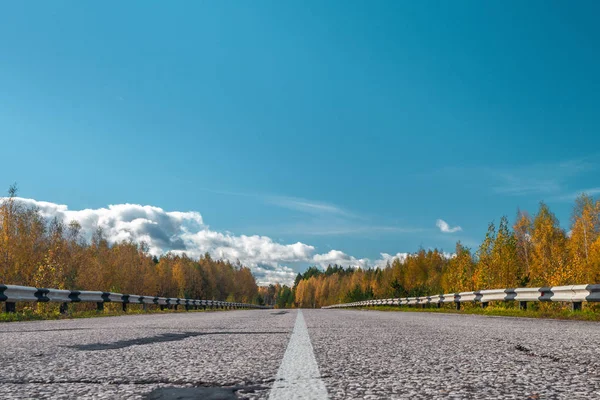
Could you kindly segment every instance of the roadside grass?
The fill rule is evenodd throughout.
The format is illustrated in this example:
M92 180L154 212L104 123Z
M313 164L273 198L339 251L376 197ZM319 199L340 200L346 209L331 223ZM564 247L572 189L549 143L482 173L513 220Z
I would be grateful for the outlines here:
M585 302L583 310L577 311L571 311L570 306L558 303L529 303L527 310L521 310L517 306L500 304L496 305L490 305L486 308L482 308L471 304L461 304L462 310L457 310L447 305L441 308L421 308L406 306L379 306L359 308L353 309L368 310L373 310L391 312L423 312L434 313L457 314L510 317L552 319L590 321L600 321L600 309L595 305L587 305Z
M125 312L120 309L121 303L116 308L116 304L106 304L104 311L98 311L90 309L89 305L84 305L86 309L76 310L72 306L66 314L60 314L57 304L38 304L38 307L24 307L19 309L13 313L0 312L0 323L5 322L48 320L76 319L83 318L109 317L130 315L153 314L164 314L183 313L200 312L229 311L218 309L201 309L195 310L191 309L187 311L182 308L177 310L171 309L160 310L159 308L150 308L146 311L141 308L141 306L133 305Z

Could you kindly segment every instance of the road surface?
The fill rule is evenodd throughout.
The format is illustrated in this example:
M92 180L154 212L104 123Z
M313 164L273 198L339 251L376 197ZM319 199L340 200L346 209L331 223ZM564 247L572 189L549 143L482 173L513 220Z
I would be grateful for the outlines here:
M88 319L7 323L0 324L0 398L75 399L82 398L171 399L291 399L295 398L330 399L480 399L484 398L545 399L580 399L600 398L600 323L491 317L468 315L339 310L254 310L240 311L137 315Z

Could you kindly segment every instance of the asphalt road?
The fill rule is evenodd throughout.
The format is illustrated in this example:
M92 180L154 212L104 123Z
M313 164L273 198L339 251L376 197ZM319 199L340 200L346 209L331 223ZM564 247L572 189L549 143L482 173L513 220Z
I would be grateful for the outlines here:
M299 398L326 399L480 399L484 398L545 399L583 399L600 398L600 323L506 318L468 315L337 310L255 310L219 312L139 315L74 320L0 323L0 398L69 399L90 398L167 399L232 399L241 398L274 400Z

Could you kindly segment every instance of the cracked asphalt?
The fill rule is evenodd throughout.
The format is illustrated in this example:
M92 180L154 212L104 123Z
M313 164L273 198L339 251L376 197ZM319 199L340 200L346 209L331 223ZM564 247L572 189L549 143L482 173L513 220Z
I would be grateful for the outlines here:
M330 399L581 399L600 398L600 324L591 322L507 318L470 315L339 310L302 310L322 379ZM242 311L138 315L72 320L0 323L0 399L64 399L93 398L154 399L266 399L282 360L296 320L296 310L254 310Z
M589 322L493 317L471 315L340 310L329 314L314 312L304 312L321 375L324 377L330 399L585 399L600 398L600 323Z
M0 325L0 398L70 399L87 398L123 398L140 399L161 387L236 387L236 396L228 390L221 391L222 398L265 398L278 369L295 321L295 312L280 313L274 310L155 314L68 320L6 323Z

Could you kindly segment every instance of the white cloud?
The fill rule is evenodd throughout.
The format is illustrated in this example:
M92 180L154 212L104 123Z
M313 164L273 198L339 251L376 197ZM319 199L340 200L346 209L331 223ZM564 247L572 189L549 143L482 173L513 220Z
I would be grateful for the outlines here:
M395 259L398 259L402 262L406 260L406 259L409 255L409 253L397 253L396 255L392 255L385 253L380 253L381 257L380 259L374 262L374 266L381 268L382 268L386 267L388 262L391 264Z
M323 254L317 254L314 246L299 242L291 244L281 244L266 236L252 235L235 235L229 232L218 232L210 229L204 222L200 212L188 212L166 211L159 207L130 204L109 205L105 208L77 210L70 210L64 205L30 199L16 198L21 203L30 207L37 207L43 217L48 219L55 218L66 223L76 220L81 225L83 235L89 240L97 229L101 228L107 240L112 243L127 240L138 242L145 241L151 254L160 255L169 251L180 254L185 253L192 257L198 257L208 252L212 257L226 259L234 262L238 260L251 269L259 284L277 283L291 284L297 274L289 265L315 264L325 267L329 264L364 267L383 267L395 258L405 259L407 253L399 253L394 256L382 252L381 259L372 261L367 258L358 259L338 250L333 250Z
M276 268L265 266L257 266L251 269L255 277L258 285L262 286L277 283L277 282L291 286L297 274L294 270L289 267L285 266L279 266Z
M338 250L332 250L327 253L322 254L318 254L313 257L313 262L324 268L331 264L336 264L344 266L348 266L364 268L374 267L385 268L388 262L391 264L393 260L397 258L403 261L408 257L409 253L397 253L396 255L392 255L385 253L380 253L381 258L373 261L367 258L358 259L343 252Z
M294 262L303 261L309 258L315 250L313 246L306 245L300 242L293 244L285 245L275 242L269 237L256 235L250 236L243 235L239 236L213 231L206 228L197 232L183 233L181 237L185 244L187 249L199 255L209 251L213 252L220 258L232 259L241 258L257 263L262 262L268 263L281 261L284 262Z
M336 264L346 266L354 266L364 268L368 266L369 260L365 258L363 259L358 259L343 252L338 250L332 250L327 253L322 254L318 254L313 257L313 261L317 264L324 268L325 267L330 264Z
M452 233L462 231L462 229L460 226L450 227L450 225L445 221L441 219L436 220L436 225L440 230L441 232L446 233Z
M84 236L89 239L97 228L101 228L109 242L116 242L126 240L132 240L136 242L144 241L148 244L150 252L158 255L170 250L186 250L185 244L182 239L183 235L203 228L203 221L201 215L196 212L167 212L158 207L129 204L110 205L106 208L77 210L69 210L67 206L30 199L17 198L21 203L38 208L42 216L46 218L56 218L66 223L76 220L81 225Z

